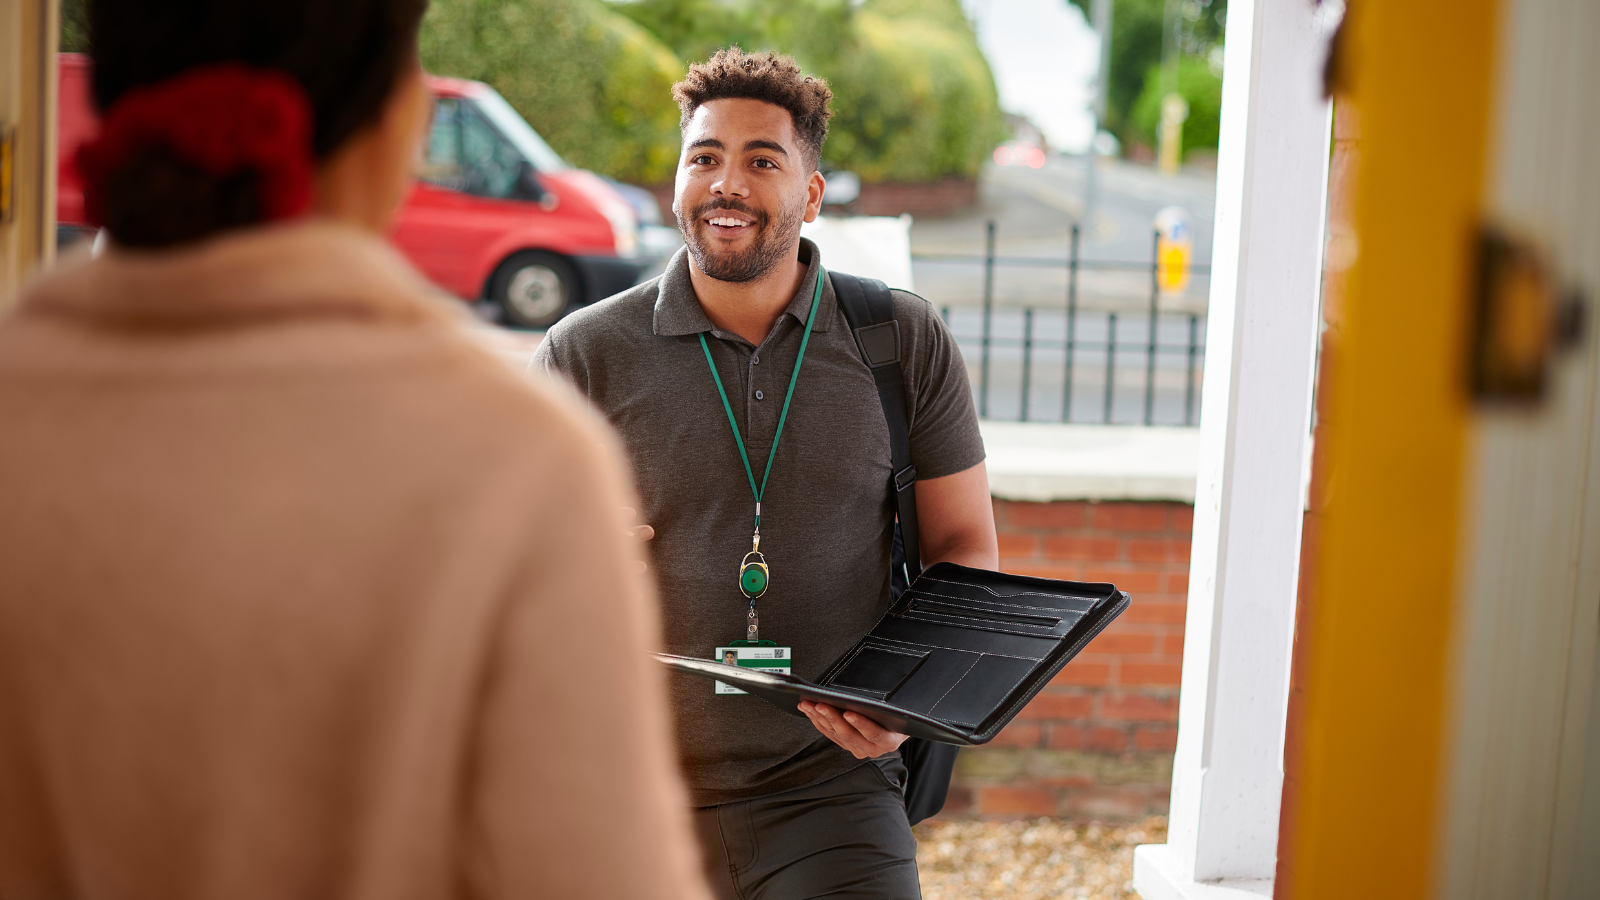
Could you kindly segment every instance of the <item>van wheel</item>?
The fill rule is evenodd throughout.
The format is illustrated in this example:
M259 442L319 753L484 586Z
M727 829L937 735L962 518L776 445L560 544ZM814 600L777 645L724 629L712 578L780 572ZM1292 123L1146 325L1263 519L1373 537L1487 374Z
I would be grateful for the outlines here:
M559 320L568 309L574 305L580 289L576 273L566 260L554 254L542 251L526 251L515 254L502 263L490 280L489 299L498 305L503 312L506 324L521 328L545 328Z

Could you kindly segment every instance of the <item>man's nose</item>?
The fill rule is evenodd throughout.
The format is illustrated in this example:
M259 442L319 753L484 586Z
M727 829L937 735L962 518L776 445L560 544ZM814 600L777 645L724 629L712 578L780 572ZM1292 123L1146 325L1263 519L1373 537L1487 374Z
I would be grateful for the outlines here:
M714 181L711 186L712 193L719 197L732 198L743 198L748 197L748 182L738 167L730 167L723 170Z

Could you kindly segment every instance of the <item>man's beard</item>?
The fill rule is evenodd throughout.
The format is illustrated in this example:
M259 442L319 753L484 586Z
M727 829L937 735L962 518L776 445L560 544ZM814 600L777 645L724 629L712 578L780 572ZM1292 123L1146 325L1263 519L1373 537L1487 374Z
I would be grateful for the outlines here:
M803 206L781 210L775 220L771 214L750 207L737 200L713 200L696 207L688 217L680 217L678 223L689 252L699 269L709 277L723 282L743 283L758 280L771 272L781 263L792 258L803 219ZM714 210L736 211L752 218L752 224L743 226L757 231L751 244L745 251L718 251L711 249L712 239L704 237L705 219Z

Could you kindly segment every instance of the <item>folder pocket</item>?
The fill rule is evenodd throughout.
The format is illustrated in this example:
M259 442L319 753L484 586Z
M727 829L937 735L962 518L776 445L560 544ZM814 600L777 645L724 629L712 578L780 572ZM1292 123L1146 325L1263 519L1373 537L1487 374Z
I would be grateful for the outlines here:
M905 649L892 649L865 643L830 682L833 686L876 695L881 699L885 699L904 683L928 656L928 652Z
M975 729L983 726L983 720L998 712L1005 698L1015 689L1037 664L1036 660L984 654L962 678L939 702L929 713L934 717Z
M1048 630L1055 629L1062 621L1062 617L1024 614L990 609L968 604L957 604L917 597L912 600L908 607L908 614L920 613L930 616L951 617L964 622L997 625L1021 626Z

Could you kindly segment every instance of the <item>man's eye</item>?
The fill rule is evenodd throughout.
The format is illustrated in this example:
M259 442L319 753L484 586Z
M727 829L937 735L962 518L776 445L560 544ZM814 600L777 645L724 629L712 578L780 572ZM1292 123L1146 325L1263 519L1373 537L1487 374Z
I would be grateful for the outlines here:
M699 165L706 165L713 164L714 160L710 157L706 155L701 155L696 157L692 161L693 163Z
M771 160L762 158L756 160L754 164L758 167L769 168L775 168L776 164Z

